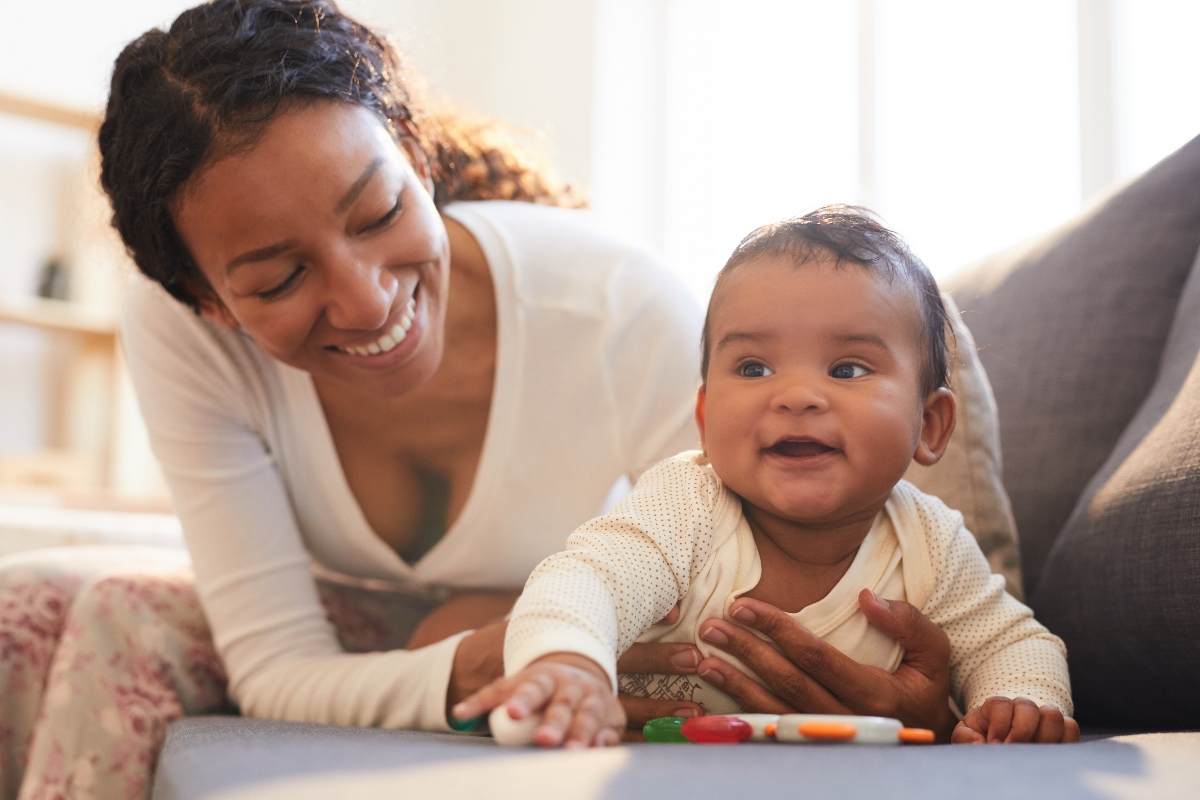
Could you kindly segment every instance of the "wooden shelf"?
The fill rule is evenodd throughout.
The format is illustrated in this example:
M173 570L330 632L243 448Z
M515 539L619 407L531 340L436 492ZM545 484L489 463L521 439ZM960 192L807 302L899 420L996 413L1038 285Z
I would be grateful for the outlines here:
M92 111L12 94L0 91L0 112L13 115L76 128L91 132L98 130L101 122L101 114Z
M110 316L86 308L68 301L35 298L13 299L0 298L0 323L16 324L51 331L69 333L111 342L115 339L117 328L116 320Z

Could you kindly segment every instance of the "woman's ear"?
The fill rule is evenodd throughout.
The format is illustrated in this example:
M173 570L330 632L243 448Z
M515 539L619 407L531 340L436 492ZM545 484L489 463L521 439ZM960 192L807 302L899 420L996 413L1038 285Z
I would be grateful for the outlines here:
M434 186L432 174L432 167L428 157L409 127L405 125L403 129L405 133L398 138L398 145L417 176L421 181L431 198L434 196Z
M945 451L955 427L957 410L955 397L949 389L943 387L936 390L927 397L924 403L921 437L913 457L916 462L924 466L931 466L939 461Z
M702 452L705 450L705 424L706 402L706 390L703 383L698 390L695 408L695 420L699 433Z
M240 330L240 324L225 305L215 293L210 291L197 294L197 304L200 314L218 324L231 330Z

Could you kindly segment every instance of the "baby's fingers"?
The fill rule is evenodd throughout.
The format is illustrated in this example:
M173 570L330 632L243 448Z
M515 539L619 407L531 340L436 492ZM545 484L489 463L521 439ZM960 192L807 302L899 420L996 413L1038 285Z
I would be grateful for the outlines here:
M516 677L499 678L493 681L455 705L451 710L451 714L460 721L483 715L502 703L510 696L517 679Z
M1039 709L1040 721L1032 740L1039 743L1057 743L1063 741L1065 726L1064 716L1059 709L1052 706L1043 706Z
M958 723L952 732L951 739L951 744L982 744L986 743L986 739L982 733L972 727L969 721L972 717L968 716Z
M1010 729L1003 741L1007 743L1020 743L1033 741L1035 733L1039 731L1039 726L1042 716L1038 707L1031 699L1020 697L1012 701L1012 720Z
M988 744L1004 742L1011 729L1013 718L1013 702L1008 698L998 696L987 699L982 708L986 722L987 740Z
M545 747L554 747L563 743L568 731L572 726L576 711L584 693L583 687L579 683L568 682L556 691L543 715L542 720L535 733L534 739L536 744Z

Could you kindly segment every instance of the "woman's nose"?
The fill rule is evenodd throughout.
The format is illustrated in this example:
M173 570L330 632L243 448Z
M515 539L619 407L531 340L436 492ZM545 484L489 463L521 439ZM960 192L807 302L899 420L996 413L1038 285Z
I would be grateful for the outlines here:
M330 324L338 329L371 331L381 328L388 320L399 286L395 276L382 267L346 256L328 263L326 280L327 290L325 314Z

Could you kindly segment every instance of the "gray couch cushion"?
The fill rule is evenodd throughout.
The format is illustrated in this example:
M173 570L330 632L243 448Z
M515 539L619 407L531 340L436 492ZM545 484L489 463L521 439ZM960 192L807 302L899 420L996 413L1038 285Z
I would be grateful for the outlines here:
M798 797L898 798L1054 798L1165 797L1200 782L1200 735L1138 736L1069 745L866 747L850 745L638 745L582 751L501 750L488 740L438 734L342 728L240 719L189 718L174 723L168 731L153 792L153 800L301 800L344 797L352 800L485 797L518 800L656 800L679 797L707 800Z
M1181 299L1154 386L1102 469L1093 478L1050 554L1034 600L1040 619L1067 642L1077 718L1090 723L1162 729L1193 727L1200 718L1200 360L1200 261L1198 257Z
M1089 479L1100 468L1152 385L1177 300L1200 242L1200 137L1084 215L1040 239L995 256L950 277L943 286L953 294L976 341L999 407L1005 478L1020 536L1025 587L1030 594L1038 584L1044 559Z

